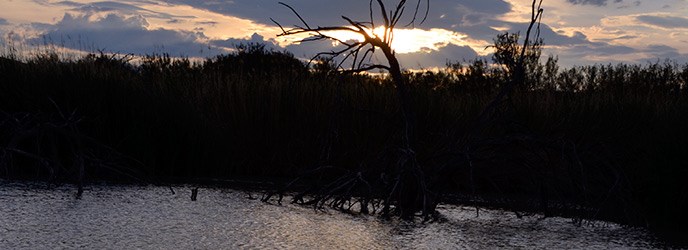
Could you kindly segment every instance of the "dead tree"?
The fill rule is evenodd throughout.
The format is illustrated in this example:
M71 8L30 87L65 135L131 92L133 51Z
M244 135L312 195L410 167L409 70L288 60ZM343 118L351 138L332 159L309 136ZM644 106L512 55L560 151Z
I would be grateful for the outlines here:
M282 2L278 3L288 8L299 18L303 26L298 25L290 29L284 29L279 23L272 19L271 20L281 28L282 33L277 36L289 36L301 34L310 35L299 42L306 42L322 40L328 40L337 42L345 46L341 50L317 53L311 60L324 56L337 57L343 55L345 56L337 66L339 69L348 58L352 60L350 69L344 71L348 73L358 73L376 69L382 69L388 71L395 85L401 106L401 111L405 122L404 147L410 148L413 128L413 113L411 109L411 101L409 87L402 74L401 67L391 46L394 36L394 30L403 17L407 2L406 0L401 0L393 11L387 12L385 4L380 0L376 0L381 12L383 34L376 34L372 32L379 26L375 25L373 0L369 2L370 21L365 22L355 21L345 16L341 16L350 26L339 26L311 27L301 16L297 11L290 6ZM363 36L363 41L350 42L325 34L334 31L345 31ZM426 19L429 9L429 0L425 0L426 6L425 13L422 20L417 21L422 0L417 0L412 20L404 26L411 26L418 22L422 24ZM383 53L389 65L375 64L370 64L371 58L378 49Z
M343 49L317 53L311 60L324 56L332 57L345 56L336 67L347 73L359 73L376 69L387 70L396 88L401 114L403 118L403 127L401 143L398 147L395 176L388 185L389 193L382 200L382 214L389 214L391 204L400 216L406 218L412 218L417 211L421 211L426 216L434 212L434 202L425 184L425 177L417 162L413 147L413 133L415 122L415 117L412 107L412 100L409 86L402 73L400 65L394 50L391 45L394 38L394 31L404 15L407 4L406 0L399 1L395 8L388 11L382 0L370 0L369 5L370 21L355 21L345 16L341 17L348 24L337 26L310 26L295 9L284 3L279 3L292 11L300 21L301 25L296 25L292 28L286 29L275 20L270 19L280 27L282 32L277 36L309 35L302 42L323 40L334 41L344 46ZM363 179L360 172L340 179L340 183L331 183L328 188L319 192L311 202L316 205L324 204L331 199L333 204L342 206L352 198L346 191L344 195L335 196L334 191L350 189L357 183L370 186L369 182ZM418 0L411 6L414 7L413 14L408 16L406 26L411 26L423 23L427 17L429 9L429 0ZM363 38L358 41L345 41L327 34L336 31L344 31L359 35ZM373 54L380 50L385 56L388 65L371 63ZM361 199L361 212L368 211L368 203L371 197ZM381 23L376 23L374 11L379 7ZM342 65L347 60L351 60L351 66L343 70ZM382 34L377 34L373 31L381 26L383 30ZM418 12L423 10L424 5L424 14Z
M531 7L531 17L529 23L529 25L524 38L523 46L521 46L521 50L517 56L513 69L508 82L488 105L483 111L478 119L478 122L482 127L501 105L505 99L507 99L516 86L521 86L526 84L526 62L529 58L528 57L529 51L538 49L541 45L539 38L540 24L543 12L542 5L543 0L533 0ZM535 27L535 39L531 39L531 34Z
M540 208L545 215L549 215L548 200L548 187L553 185L547 180L548 172L548 156L555 152L564 152L564 148L558 148L556 143L550 139L534 133L523 127L514 118L513 104L510 99L515 89L520 86L525 87L528 81L527 70L532 69L532 65L539 63L540 50L543 43L539 36L541 19L544 11L542 5L543 0L532 0L531 9L531 15L524 38L522 46L518 46L518 35L509 37L508 33L495 41L496 55L497 59L505 63L507 68L507 82L499 90L495 97L490 101L479 115L475 123L470 126L464 136L453 141L447 152L462 152L462 154L454 154L454 158L443 164L442 171L458 171L451 168L458 163L467 165L469 182L474 200L478 196L475 192L477 185L474 181L474 169L478 159L491 159L500 158L514 165L520 164L529 166L531 170L522 174L532 176L539 184ZM485 136L481 134L498 124L503 131L496 135ZM503 51L499 51L500 42L505 43L510 47Z

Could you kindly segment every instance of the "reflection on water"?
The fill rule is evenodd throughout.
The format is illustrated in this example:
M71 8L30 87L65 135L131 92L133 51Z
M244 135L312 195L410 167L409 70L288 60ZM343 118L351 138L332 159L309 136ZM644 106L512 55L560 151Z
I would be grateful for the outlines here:
M412 223L382 220L372 216L355 216L332 212L323 212L293 205L276 206L249 199L246 192L224 189L200 189L197 201L190 201L190 187L175 187L175 195L167 187L144 186L94 186L87 188L81 201L74 198L75 188L67 186L50 189L35 185L0 182L0 249L88 248L129 249L135 248L154 249L221 249L252 248L327 249L335 248L358 249L422 248L441 249L472 248L478 249L499 247L514 248L651 248L658 245L650 234L640 229L631 229L612 224L598 223L586 226L576 226L567 219L557 218L526 217L519 219L512 213L495 210L482 210L477 218L474 208L446 205L438 209L447 221L439 223Z

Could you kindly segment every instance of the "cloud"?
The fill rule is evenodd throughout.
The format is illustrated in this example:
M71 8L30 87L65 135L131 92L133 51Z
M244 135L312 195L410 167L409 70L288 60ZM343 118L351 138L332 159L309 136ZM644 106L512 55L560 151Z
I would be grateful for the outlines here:
M494 37L503 32L492 27L502 27L511 32L523 31L529 24L500 20L500 16L510 13L516 6L512 6L515 2L511 1L497 0L474 1L466 0L432 0L428 18L422 27L430 27L444 29L452 31L459 31L467 36L466 40L474 41L472 49L454 44L450 44L439 50L428 50L407 54L398 54L404 64L408 67L428 67L443 66L447 59L453 60L472 59L478 56L477 49L482 55L487 52L480 49L491 44ZM292 6L300 12L306 20L316 20L314 24L321 25L342 24L339 15L353 13L362 14L360 20L368 20L368 1L350 1L344 7L338 1L306 0L304 1L291 1ZM612 46L607 44L608 41L598 42L592 42L583 32L574 32L568 35L560 34L544 23L541 27L541 35L547 45L564 49L568 51L577 49L590 50L604 54L630 53L634 50L625 46ZM246 12L238 15L254 20L260 20L268 15L280 21L286 26L299 23L298 19L288 9L277 6L271 9L264 7L270 5L260 0L255 3L235 3L244 6L249 5L254 8L258 8L262 6L265 10L254 13ZM328 51L333 48L328 42L317 45L311 44L293 45L287 46L287 50L293 51L296 56L309 57L320 51ZM574 4L602 6L608 3L619 3L619 0L592 1L588 0L566 0ZM205 8L217 10L218 6L205 4ZM236 10L222 9L229 14L241 9L237 7ZM585 51L581 51L577 56L576 60L585 55ZM176 0L183 2L191 2L186 0ZM196 3L197 7L203 3ZM292 20L290 22L281 20Z
M59 1L61 2L57 2L56 4L64 6L75 7L80 7L84 5L83 3L79 3L72 1Z
M62 20L55 25L58 31L68 32L77 31L92 31L105 30L112 31L123 30L142 29L148 26L147 22L144 17L138 16L126 17L114 14L110 14L104 17L94 21L90 21L93 16L89 15L74 16L70 14L65 14Z
M220 52L199 41L205 38L202 34L190 32L161 29L147 30L148 23L142 16L127 17L115 14L109 14L101 18L90 15L77 15L65 14L61 21L52 26L51 30L43 34L47 41L43 41L38 38L30 39L29 42L36 43L58 43L54 40L60 41L59 45L75 49L83 49L102 50L109 52L144 54L159 53L163 52L176 56L206 56L210 53L216 53ZM67 39L73 41L63 41Z
M658 59L673 58L677 58L681 56L681 55L677 49L669 46L663 45L649 45L642 51L650 55L650 58Z
M284 49L294 54L294 56L300 58L305 59L309 59L313 57L317 54L321 52L328 52L341 50L345 47L341 45L342 44L333 46L332 42L328 41L312 41L310 42L306 42L298 43L287 45Z
M115 11L124 12L122 11L131 12L144 11L145 9L137 7L137 6L129 4L117 2L103 1L105 2L96 2L85 4L81 4L73 2L62 2L58 4L60 4L75 7L71 10L86 12L100 12Z
M429 27L456 30L463 32L463 29L469 27L481 27L486 28L489 22L502 15L510 12L513 6L505 0L485 0L479 1L463 0L459 1L453 0L440 0L438 1L431 1L431 6L429 12L428 18L423 25Z
M430 4L428 16L423 26L437 28L451 28L465 20L472 24L478 23L482 20L509 12L512 6L504 0L483 0L479 1L471 0L432 0ZM183 4L219 13L248 19L268 25L273 25L271 18L281 23L286 27L295 24L301 24L297 17L288 9L273 0L232 1L219 3L215 1L169 0L170 3ZM334 25L347 24L340 16L344 15L354 20L365 21L370 21L369 0L352 0L348 1L328 0L283 0L297 11L305 20L314 25ZM408 1L404 19L400 23L405 24L409 22L417 1ZM374 2L373 13L377 22L381 23L378 6ZM423 15L426 9L425 1L421 0L419 15ZM385 1L388 11L396 2L394 1Z
M496 20L499 16L510 12L513 8L512 4L504 0L484 0L480 1L466 0L432 0L427 19L423 24L415 27L427 29L431 28L457 32L466 36L465 42L469 42L473 48L471 53L462 53L471 59L475 58L475 50L481 49L490 44L492 39L501 32L490 27L504 25L504 21ZM231 1L203 1L181 0L167 0L171 4L186 5L224 15L242 18L266 25L274 26L270 18L280 22L285 28L301 24L300 20L287 8L278 4L273 0ZM334 0L283 0L298 11L302 17L314 26L345 25L346 21L342 19L341 14L356 20L366 21L370 19L369 0L338 1ZM284 47L299 57L307 58L321 51L328 51L333 48L330 42L310 43L289 45ZM414 8L417 2L409 0L405 14L407 18L399 22L405 24L409 22L413 12L409 8ZM235 43L241 40L247 41L252 39L241 38L237 40L213 41L213 45L232 48L229 43ZM381 23L378 10L374 1L373 14L377 23ZM265 40L272 37L275 33L257 32ZM412 57L417 58L423 55L433 56L433 53L421 52ZM424 14L424 1L421 0L420 15ZM461 42L449 47L461 48L465 43ZM386 1L388 10L396 1ZM440 62L444 66L445 58L429 61ZM528 26L518 23L520 29ZM442 42L441 46L447 46L448 42ZM286 46L281 41L280 46ZM432 44L423 46L432 47Z
M682 53L676 48L670 46L657 44L651 44L640 48L636 48L620 45L612 45L600 43L595 44L571 46L572 47L558 48L557 50L559 58L561 64L566 66L596 63L606 64L611 63L634 63L638 64L651 63L666 60L680 64L688 63L688 54Z
M32 40L33 44L43 43L40 34L54 40L69 40L65 45L74 48L106 49L113 52L140 53L167 52L173 55L210 56L234 49L237 44L262 41L268 48L291 51L298 58L309 58L317 53L334 49L332 42L313 42L289 45L287 40L274 37L279 31L269 18L279 21L285 28L300 24L299 19L287 8L278 4L276 0L220 0L206 1L184 0L78 0L64 1L29 0L16 2L0 15L0 32L12 30ZM565 66L610 60L636 62L641 58L685 56L688 37L688 18L680 11L688 7L685 0L662 0L636 7L642 3L636 0L559 0L544 2L545 12L540 37L544 38L548 53L560 54L560 60ZM405 68L442 66L448 60L470 60L480 55L489 56L490 51L484 49L496 35L505 31L524 33L530 16L530 2L515 0L431 0L426 22L414 27L425 31L442 30L459 34L461 38L439 41L432 40L443 36L431 34L428 39L415 35L406 40L423 40L410 49L396 50ZM341 14L362 21L369 21L369 0L282 0L294 7L312 25L346 25ZM403 19L398 27L408 22L417 0L409 1L405 12L407 19ZM379 9L375 7L376 24L380 24ZM383 0L388 6L396 4L399 0ZM32 13L23 13L24 9L30 9ZM421 15L425 11L422 0ZM668 47L657 47L660 43ZM10 9L21 5L25 7Z
M568 2L575 5L589 5L602 6L606 6L608 1L610 0L567 0L567 2ZM613 0L614 3L618 3L622 2L622 0Z
M640 36L636 35L622 35L618 36L609 38L597 38L596 41L605 42L607 43L617 41L615 42L626 40L636 39L641 38Z
M196 24L203 25L207 25L214 26L218 24L218 22L214 21L198 21L200 22L195 22ZM175 18L174 20L176 20Z
M680 65L688 63L688 54L682 53L676 48L664 45L651 44L640 50L640 53L644 56L636 60L637 63L651 63L660 62L664 60L670 59L670 62L676 63Z
M298 18L287 8L278 4L278 1L272 0L230 1L219 2L215 1L175 0L168 0L169 3L187 5L217 13L253 20L259 23L273 25L269 18L272 18L288 26L295 24L300 24ZM345 15L355 20L369 20L369 15L368 11L360 11L362 6L368 6L369 2L360 0L355 1L334 1L312 0L301 1L293 0L284 0L284 2L290 5L301 14L303 18L315 25L329 25L344 24L345 21L340 16Z
M423 68L444 67L448 61L467 61L479 58L479 55L471 48L467 46L460 46L452 44L448 44L448 45L437 50L427 50L414 53L402 54L397 55L399 61L402 67L409 69L410 68L416 69Z
M224 40L216 40L210 41L211 45L229 50L235 49L238 45L255 44L264 44L266 49L271 50L279 51L284 50L278 46L276 41L273 39L266 39L262 36L256 33L254 33L251 37L247 39L241 38L231 38Z
M187 18L194 18L194 16L186 15L174 15L167 13L152 10L140 7L134 4L146 4L157 5L161 4L158 2L139 0L139 1L131 0L132 4L109 1L103 1L87 3L79 3L71 1L64 1L55 3L55 5L68 6L70 11L78 12L86 14L101 13L114 13L128 15L141 15L145 17L151 17L164 19Z
M640 15L636 16L636 20L645 24L651 25L659 27L668 29L681 28L688 28L688 18L674 16L664 15Z
M447 61L459 61L470 60L480 57L470 46L461 46L450 43L438 48L426 48L421 51L412 53L397 53L397 58L403 68L412 69L423 68L444 67ZM342 46L334 46L329 42L309 42L287 46L285 50L289 51L297 57L305 59L310 59L319 52L325 52L336 51L345 47ZM385 57L378 50L371 59L370 63L381 64L387 64ZM342 64L343 67L350 67L350 60ZM337 61L343 59L343 55L334 59Z
M574 31L571 36L564 35L553 31L551 27L545 24L540 24L540 37L545 41L543 42L547 45L567 46L574 45L583 45L592 43L584 33L578 31ZM521 24L517 27L527 27L526 24ZM523 32L521 35L525 35Z
M631 47L619 45L612 45L601 43L596 43L598 44L577 45L569 47L569 49L578 53L585 54L593 54L597 56L610 56L628 54L636 53L639 51Z

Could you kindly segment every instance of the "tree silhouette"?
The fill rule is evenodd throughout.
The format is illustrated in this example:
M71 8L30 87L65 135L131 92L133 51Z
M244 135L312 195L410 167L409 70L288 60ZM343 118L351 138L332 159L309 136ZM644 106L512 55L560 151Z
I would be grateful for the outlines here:
M370 0L369 4L370 20L365 22L353 20L345 16L341 16L350 26L322 26L313 27L307 23L295 9L282 2L278 3L288 8L298 17L302 24L290 29L286 29L274 19L270 19L281 28L282 33L277 36L289 36L301 34L311 35L299 42L305 42L323 40L334 41L344 45L344 49L317 53L311 60L324 56L337 57L344 54L344 57L337 66L338 70L347 59L351 58L352 62L350 69L344 71L348 73L357 73L377 69L382 69L388 71L395 85L401 105L402 112L405 122L404 146L409 149L414 118L412 113L410 96L408 84L402 74L400 65L395 52L391 45L394 38L394 30L402 19L407 4L407 0L400 0L394 10L388 13L385 5L382 0L376 0L382 20L383 33L379 34L374 33L376 26L374 15L374 1ZM426 20L429 10L429 0L425 1L425 12L421 20L418 21L422 0L418 0L415 5L414 11L409 22L404 26L413 26L417 23L421 24ZM325 34L334 31L345 31L363 36L363 41L347 41ZM370 64L373 54L378 50L383 53L389 65Z
M343 55L344 59L335 67L347 73L358 73L375 69L382 69L388 71L396 90L403 119L402 143L396 147L391 159L386 160L393 166L374 167L356 172L347 172L341 177L321 187L297 194L294 198L294 202L313 205L317 207L328 205L338 209L349 210L358 202L362 213L368 213L368 207L372 206L374 212L379 206L383 215L395 214L405 219L413 218L418 211L426 219L435 214L437 199L436 194L430 191L426 182L439 178L427 178L418 162L413 147L413 132L416 121L414 113L409 84L402 74L400 65L392 45L395 29L403 17L408 1L401 0L392 11L388 11L382 0L376 0L382 22L382 34L378 34L373 31L377 28L374 16L374 1L370 0L369 5L370 21L359 22L342 15L348 25L332 26L312 26L292 7L284 3L279 3L292 11L300 21L302 25L296 25L292 28L286 29L276 21L271 19L283 31L277 36L309 35L300 42L324 40L337 42L343 45L343 49L317 53L311 60L324 56L336 57ZM530 50L539 47L539 42L531 43L529 38L536 23L538 24L543 12L541 8L542 0L533 0L531 21L526 34L523 47L514 46L512 51L510 80L483 112L480 116L478 124L490 117L516 85L523 85L525 81L525 65ZM407 26L423 23L427 17L429 9L429 0L424 1L426 8L422 18L417 14L421 11L423 0L418 0ZM344 31L360 35L363 39L356 41L344 41L327 33ZM377 51L382 51L387 61L387 65L370 63L372 55ZM340 66L351 57L351 67L346 70ZM268 201L273 194L268 194L263 200ZM331 165L314 170L331 169ZM356 194L351 190L366 190ZM309 201L304 200L306 196L310 197ZM372 190L383 190L378 193ZM288 185L287 189L292 185L295 181Z
M508 34L500 35L495 42L498 50L494 57L498 60L502 60L506 62L507 67L512 67L508 70L514 71L509 73L509 78L508 82L482 112L478 120L480 125L483 125L492 117L503 102L513 91L516 86L522 86L526 84L526 71L533 60L538 60L540 54L539 52L543 41L539 39L540 31L540 24L543 12L542 5L543 0L533 0L531 7L531 16L522 47L517 45L518 35L513 37ZM511 44L504 46L500 52L499 44ZM535 39L531 39L531 33L535 30ZM511 52L512 56L505 56Z
M280 27L282 32L279 36L289 36L305 34L310 36L300 41L305 42L323 40L335 41L343 45L343 49L317 53L311 60L324 56L335 57L343 55L344 57L338 65L336 69L342 69L341 65L349 58L352 66L342 71L348 73L358 73L375 69L382 69L388 71L395 86L403 119L402 143L396 149L396 167L390 172L395 176L385 189L389 191L382 211L385 215L390 213L390 205L394 202L396 211L404 218L411 218L419 209L426 217L434 211L434 202L425 184L425 178L417 162L412 142L415 118L412 108L410 89L406 80L402 74L401 68L392 45L395 30L404 16L408 1L400 0L393 10L388 11L382 0L369 0L369 21L355 21L345 16L341 17L349 25L331 26L312 26L292 7L282 2L280 4L290 9L301 21L301 25L296 25L292 28L286 29L275 20L270 19ZM429 0L417 0L415 4L412 15L408 16L408 22L404 26L415 26L416 23L421 24L426 20L429 10ZM345 41L327 34L327 32L344 31L360 35L364 39L357 41ZM371 63L371 58L376 51L381 51L386 59L387 65ZM329 191L320 196L316 195L315 199L317 204L331 198L332 194ZM379 8L379 14L382 24L376 23L374 12L375 7ZM335 205L337 200L351 200L350 194L345 194L335 199ZM378 34L374 32L378 27L382 27L382 33ZM367 210L367 202L362 202L362 210ZM341 187L335 183L332 187ZM345 180L343 184L349 183Z

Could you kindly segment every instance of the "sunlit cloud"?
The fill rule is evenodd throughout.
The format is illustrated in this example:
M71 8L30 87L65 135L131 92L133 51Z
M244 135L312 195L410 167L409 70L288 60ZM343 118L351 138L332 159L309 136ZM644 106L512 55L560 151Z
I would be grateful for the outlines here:
M10 23L16 24L41 23L54 23L65 14L66 8L61 8L50 4L34 1L30 1L2 1L2 13L0 17L7 20Z
M320 52L334 49L337 44L327 43L298 43L304 36L277 37L281 30L270 21L271 16L288 27L298 21L291 12L279 6L276 1L268 0L236 1L143 0L98 1L92 0L15 0L2 2L0 17L0 42L46 44L45 39L52 39L52 43L59 44L65 39L87 39L93 48L104 48L139 53L159 52L160 48L170 49L172 53L194 56L210 56L231 51L236 44L251 42L267 43L270 48L291 51L300 58L307 58ZM638 2L631 0L584 1L562 0L545 0L542 5L545 10L541 36L545 41L547 54L561 55L565 64L582 64L596 62L626 60L636 62L660 56L677 57L688 53L688 1L661 0ZM492 40L498 33L524 31L531 16L531 1L509 0L432 0L428 19L422 26L397 28L392 45L393 49L413 67L437 67L447 60L458 61L490 56ZM344 3L333 0L292 0L293 5L314 25L342 25L341 14L366 21L368 0ZM361 39L351 32L332 35L342 40ZM118 34L118 38L108 38L113 34Z
M611 2L613 1L608 0L567 0L569 3L577 5L591 5L602 6L606 6L608 2ZM613 0L614 1L612 2L618 3L623 1L621 0Z
M428 29L428 30L417 28L410 29L398 28L393 31L393 38L391 46L395 51L396 53L403 54L407 53L435 51L450 44L462 46L469 45L469 41L466 40L467 35L443 29ZM327 32L326 34L343 41L352 40L364 41L363 35L353 32L342 31L340 32ZM382 37L384 33L384 27L377 27L373 32L369 31L369 34L374 34L380 37Z
M507 22L518 23L529 22L531 17L531 5L523 5L522 1L514 0L504 0L509 3L511 7L511 11L496 17L499 20Z
M279 30L277 27L260 24L251 20L230 16L195 8L187 5L166 5L152 4L148 5L144 4L140 6L149 10L166 13L179 17L177 18L164 18L154 17L148 18L152 28L161 28L194 31L202 31L208 37L212 39L224 39L240 37L250 37L253 33L266 34L277 34Z

